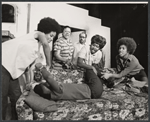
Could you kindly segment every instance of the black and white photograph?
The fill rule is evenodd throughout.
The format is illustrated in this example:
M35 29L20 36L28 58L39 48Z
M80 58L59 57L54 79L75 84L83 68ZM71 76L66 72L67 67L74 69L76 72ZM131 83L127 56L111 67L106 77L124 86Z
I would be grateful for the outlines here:
M135 2L82 2L55 2L50 1L44 2L37 1L31 2L19 1L3 2L1 4L2 11L1 12L1 84L1 119L4 120L84 120L111 120L115 121L120 120L149 120L148 83L148 16L148 2L139 1Z

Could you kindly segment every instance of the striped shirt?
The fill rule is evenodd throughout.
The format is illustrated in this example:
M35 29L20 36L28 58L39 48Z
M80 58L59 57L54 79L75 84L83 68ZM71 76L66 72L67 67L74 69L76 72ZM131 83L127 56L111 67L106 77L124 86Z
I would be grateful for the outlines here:
M68 59L72 60L73 50L74 52L74 47L70 39L68 42L65 38L61 37L59 39L58 38L54 44L54 52L60 50L60 56L62 57L66 57L64 58ZM54 68L56 63L57 66L61 66L60 63L61 65L62 61L57 60L55 56L54 58L53 60L53 64Z

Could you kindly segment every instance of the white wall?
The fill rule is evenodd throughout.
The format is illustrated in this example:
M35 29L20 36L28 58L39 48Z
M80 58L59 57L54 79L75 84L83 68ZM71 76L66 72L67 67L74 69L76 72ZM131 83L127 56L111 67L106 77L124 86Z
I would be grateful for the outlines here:
M105 47L104 46L104 51L106 55L106 67L110 67L110 28L106 27L101 25L101 19L95 18L88 15L89 14L88 10L82 9L65 3L59 2L30 2L31 6L30 19L30 23L29 32L33 31L37 29L37 25L40 20L45 17L51 17L57 20L59 24L64 25L68 25L72 27L82 29L87 31L87 43L90 44L91 38L96 34L98 34L106 38L107 43ZM27 21L28 9L27 4L28 6L29 2L9 2L7 3L9 4L16 4L16 6L18 6L17 18L17 22L16 25L11 25L2 23L2 29L8 29L12 31L16 37L18 37L27 33ZM79 33L81 32L74 32L76 33L72 33L72 37L73 43L78 42L79 40ZM6 3L8 2L5 2L2 3Z
M80 31L76 32L72 32L71 37L71 39L73 43L74 44L78 42L79 42L79 34L83 31Z
M65 3L53 3L49 2L39 3L35 2L37 3L31 3L31 16L30 31L32 31L37 28L37 25L40 20L41 19L45 17L51 17L55 19L60 23L58 24L64 25L68 25L73 27L78 28L84 29L85 27L86 16L88 16L88 12L87 10L81 9L77 7L72 6Z
M86 18L87 31L86 29L87 33L87 43L90 44L91 42L91 38L95 35L97 34L102 36L106 38L106 44L104 48L103 49L105 56L106 60L105 67L110 67L110 28L103 26L101 26L101 20L96 18L92 17L89 16L87 20Z
M16 11L15 12L16 16L15 21L16 19L15 23L2 23L2 30L8 30L13 34L14 34L15 37L18 37L27 33L27 11L28 11L27 7L27 3L19 2L2 2L2 4L6 3L14 6Z

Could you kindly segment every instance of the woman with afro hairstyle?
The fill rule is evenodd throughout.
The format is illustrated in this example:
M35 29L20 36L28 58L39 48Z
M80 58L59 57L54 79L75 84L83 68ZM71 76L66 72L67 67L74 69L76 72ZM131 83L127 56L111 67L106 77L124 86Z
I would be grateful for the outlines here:
M47 69L49 69L51 65L50 48L49 44L48 43L52 41L56 35L60 32L60 27L58 23L53 19L48 17L40 20L37 27L37 31L32 32L25 35L21 37L10 40L3 43L2 44L2 92L2 119L5 120L7 107L7 98L10 97L11 105L12 116L11 120L17 120L17 115L15 107L16 106L16 102L20 96L21 95L21 91L18 78L27 71L28 71L27 68L33 64L38 57L39 55L39 51L41 46L43 47L44 55L45 53Z
M133 55L135 51L137 46L135 41L134 40L134 39L127 37L122 37L122 38L118 40L117 44L117 48L119 53L116 57L117 68L118 74L114 74L104 73L104 75L102 77L105 79L107 79L111 77L116 78L121 78L125 76L129 78L131 78L131 83L133 87L137 87L141 88L145 86L147 87L148 85L148 79L143 67L142 67L137 58Z

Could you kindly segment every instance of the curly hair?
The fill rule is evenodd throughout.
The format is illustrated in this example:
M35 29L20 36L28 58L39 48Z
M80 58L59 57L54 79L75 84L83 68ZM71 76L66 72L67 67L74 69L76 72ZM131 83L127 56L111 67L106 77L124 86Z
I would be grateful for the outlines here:
M94 35L91 39L91 44L95 44L93 43L99 44L99 48L102 49L106 44L106 39L103 37L97 34L98 35Z
M119 50L119 48L121 45L125 45L127 48L127 50L129 54L133 54L135 51L137 47L137 45L133 38L127 37L123 37L119 39L117 43L117 50Z
M57 21L56 20L49 17L44 17L46 18L41 19L39 23L38 24L37 30L45 33L46 34L47 34L53 31L57 33L57 34L61 32L61 28Z

